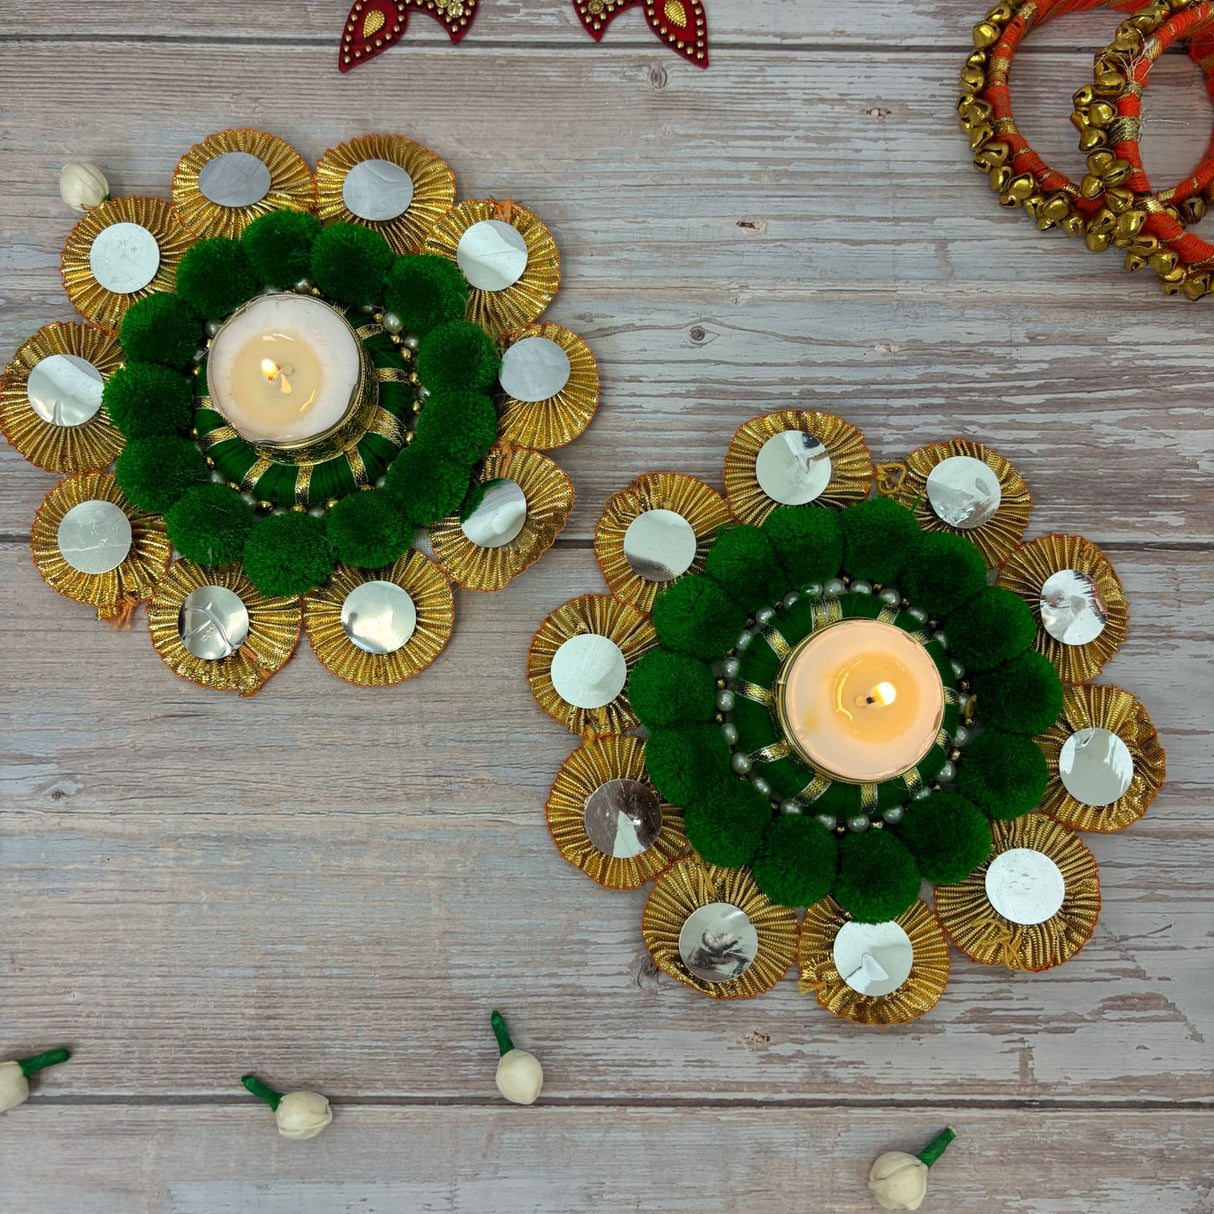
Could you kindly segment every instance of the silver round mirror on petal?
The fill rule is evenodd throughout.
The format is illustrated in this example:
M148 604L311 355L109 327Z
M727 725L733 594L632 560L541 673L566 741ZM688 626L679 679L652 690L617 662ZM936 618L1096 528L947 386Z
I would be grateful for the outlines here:
M154 235L141 225L131 222L121 222L106 227L99 232L90 246L89 262L92 275L104 289L117 294L128 294L143 289L155 278L160 264L160 250Z
M408 209L414 195L414 183L406 169L392 161L380 159L368 159L355 164L345 176L342 187L342 198L347 209L359 218L369 222L383 222L397 218Z
M723 983L739 978L754 962L758 952L758 934L749 917L738 907L726 902L714 902L698 908L686 919L680 931L679 952L685 966L696 977L711 983Z
M769 498L783 505L802 505L813 501L825 491L831 480L831 461L826 447L812 435L798 430L789 430L773 436L765 441L756 458L755 475L761 489Z
M1127 745L1118 735L1103 727L1090 727L1078 730L1065 739L1059 755L1059 777L1066 791L1078 802L1093 807L1107 806L1122 797L1130 787L1134 772L1133 757Z
M179 614L178 627L183 646L191 655L204 660L221 660L236 652L248 636L250 622L248 610L240 596L226 587L207 585L192 590L184 600Z
M121 565L129 553L132 543L132 529L128 516L113 502L102 500L90 500L78 504L66 512L57 529L57 541L60 552L69 565L81 573L93 575L109 572Z
M78 426L90 420L101 408L104 381L101 372L84 358L70 354L54 354L38 361L29 373L26 386L26 395L32 409L44 421L65 428Z
M601 708L611 703L623 690L627 680L627 662L620 648L610 638L586 632L570 638L561 645L553 656L550 675L555 691L566 703L581 709Z
M695 559L697 547L697 538L691 523L679 513L666 509L653 509L645 512L633 519L626 530L623 542L624 555L633 572L639 577L656 582L667 582L679 577L690 568Z
M901 987L910 974L914 959L913 946L906 931L895 921L866 924L848 920L840 929L833 944L833 962L842 980L858 994L875 997L889 994Z
M209 160L201 169L198 176L198 187L203 196L216 205L234 208L251 206L263 200L271 188L271 172L267 165L257 156L245 151L231 151Z
M990 521L1001 505L1002 492L998 476L990 466L981 460L968 456L952 456L943 460L932 469L926 481L926 492L931 509L944 523L961 530L975 529Z
M1039 924L1053 917L1061 907L1065 898L1065 881L1057 863L1043 853L1027 848L1015 848L998 854L988 867L985 879L986 897L997 912L1011 922L1023 925Z
M629 859L643 854L657 841L663 825L660 799L651 787L640 781L623 778L608 781L596 789L586 801L584 820L586 832L592 844L602 853L615 859Z
M1052 574L1041 587L1040 614L1042 626L1050 636L1064 644L1074 646L1087 644L1100 636L1108 622L1107 610L1094 581L1088 574L1074 569L1065 569Z
M457 264L471 286L486 291L499 291L511 286L521 278L527 266L528 251L525 239L513 225L500 220L488 219L472 224L460 237L457 247Z
M521 339L510 346L503 352L499 374L499 384L510 397L521 402L532 403L543 401L555 396L567 386L571 372L571 364L567 353L558 343L542 336L534 336Z
M417 615L413 598L397 583L380 580L372 580L359 585L346 596L341 608L341 624L346 636L356 647L371 654L382 655L394 653L407 643L416 629Z
M461 530L470 542L484 548L500 548L514 540L522 530L527 518L527 504L524 490L515 482L506 477L485 482L480 492L474 494L468 506L461 513Z

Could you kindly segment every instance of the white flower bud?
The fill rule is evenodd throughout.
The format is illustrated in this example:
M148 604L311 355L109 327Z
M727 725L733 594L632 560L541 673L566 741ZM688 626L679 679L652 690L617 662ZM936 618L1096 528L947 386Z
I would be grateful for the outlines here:
M869 1187L879 1205L886 1210L917 1210L926 1196L928 1168L918 1157L903 1152L891 1151L878 1156L870 1169Z
M84 212L102 202L109 194L109 185L103 173L97 166L84 162L69 162L61 169L59 185L62 199L68 206L77 211Z
M15 1061L0 1063L0 1114L25 1102L30 1094L28 1081L19 1063Z
M327 1098L318 1093L306 1091L287 1092L282 1096L275 1112L279 1133L288 1139L305 1140L316 1137L332 1121L332 1113Z
M517 1049L511 1049L500 1057L496 1073L496 1085L501 1095L511 1102L522 1105L532 1105L541 1093L543 1082L543 1069L537 1057L529 1052Z

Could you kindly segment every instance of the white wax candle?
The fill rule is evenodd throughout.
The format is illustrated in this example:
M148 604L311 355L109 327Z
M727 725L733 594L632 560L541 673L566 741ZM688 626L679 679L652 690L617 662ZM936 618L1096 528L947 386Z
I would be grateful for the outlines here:
M214 407L242 437L252 442L291 445L314 439L339 425L356 405L361 367L358 339L342 315L314 296L277 294L258 297L224 323L211 344L207 362L207 382Z

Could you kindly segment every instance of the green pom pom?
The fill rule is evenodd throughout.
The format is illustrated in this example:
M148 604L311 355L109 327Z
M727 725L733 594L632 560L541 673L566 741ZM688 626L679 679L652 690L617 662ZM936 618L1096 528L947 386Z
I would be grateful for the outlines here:
M663 645L678 652L710 661L720 657L735 645L746 623L745 611L713 581L705 577L688 577L675 582L657 596L653 610L653 622L659 638Z
M895 829L896 834L909 849L916 860L921 876L934 883L951 884L963 879L987 858L992 847L991 830L988 820L978 807L954 792L934 792L929 797L910 806Z
M473 464L486 454L497 438L498 415L490 397L481 393L451 390L433 394L425 401L415 425L417 439L424 441L431 450L440 450L459 462Z
M809 906L827 895L835 879L838 847L835 836L814 818L802 815L780 816L768 827L753 865L753 876L760 890L778 905L793 907Z
M417 368L421 382L430 393L452 389L472 391L488 390L495 381L501 363L494 340L477 325L459 320L442 324L434 328L421 343L417 357Z
M254 272L263 284L281 288L291 287L303 279L311 276L311 256L313 247L322 229L320 219L308 212L284 209L271 212L255 220L243 233L241 243Z
M426 526L456 512L467 495L471 473L467 464L450 458L424 443L415 441L397 455L386 475L384 489L389 496L395 499L407 519L418 527Z
M140 300L130 307L123 318L119 332L121 346L128 361L153 362L176 368L186 368L200 348L204 338L203 321L191 306L178 295L170 293L155 293Z
M1048 776L1046 760L1037 745L1029 738L992 731L983 734L968 746L958 764L956 791L977 805L989 818L1003 820L1016 818L1034 809L1040 802L1045 792Z
M394 255L382 235L376 231L356 224L336 223L323 229L312 247L311 270L315 283L324 294L348 306L372 305L383 301L385 278L394 261Z
M857 503L842 511L840 517L844 538L843 568L854 577L882 584L893 583L909 562L916 549L920 533L918 522L910 510L887 498L878 498Z
M778 557L794 587L800 588L835 577L842 567L844 541L839 515L827 508L808 506L798 507L784 506L773 510L761 527L771 541Z
M976 671L986 670L1009 661L1023 653L1032 645L1036 632L1036 623L1030 608L1013 592L1002 587L988 586L969 602L952 613L946 621L945 630L952 656L966 667Z
M200 241L187 250L177 271L176 288L178 294L202 316L213 319L226 316L258 293L260 285L243 246L237 241L222 236Z
M652 783L661 796L674 805L686 808L698 798L712 793L721 781L730 777L730 760L729 747L719 726L707 723L655 728L646 743L646 765Z
M378 569L390 564L409 548L413 540L414 530L396 501L383 490L373 489L353 493L343 498L330 510L327 520L327 536L337 559L349 565L371 569Z
M900 575L900 588L910 602L938 618L948 614L972 599L987 585L987 566L981 554L974 545L960 536L946 532L927 532L922 534L914 554Z
M753 526L740 526L722 530L706 557L705 574L716 582L737 602L749 611L776 604L790 589L791 583L780 562L769 538L760 528Z
M697 659L657 647L643 655L633 668L628 683L628 698L633 710L644 725L651 728L686 722L702 722L711 720L715 710L716 685L709 667Z
M836 901L860 923L878 923L893 919L905 912L919 897L920 875L913 856L906 846L888 830L869 830L861 833L845 835L839 846L839 871L833 892Z
M405 332L422 337L441 324L463 318L469 294L468 285L455 262L437 255L405 255L397 258L386 276L384 300L385 308L400 318Z
M973 675L973 690L977 696L980 716L983 724L1011 733L1031 735L1042 733L1056 722L1063 709L1063 685L1052 663L1040 653L1029 650L1005 665Z
M267 517L255 525L246 542L243 553L243 570L261 594L272 597L294 597L313 589L326 581L333 568L333 556L322 520L300 511Z
M145 510L163 514L190 488L208 481L208 473L204 458L192 442L182 437L172 436L154 436L129 441L115 464L115 474L118 485L133 503Z
M174 546L185 558L205 566L223 565L239 559L253 524L252 512L237 492L224 483L206 483L186 490L166 514L168 534Z
M193 387L191 381L179 373L160 364L131 362L112 373L103 390L103 405L118 429L129 439L178 433L189 429L193 418Z
M735 867L747 864L754 858L762 842L764 833L771 821L772 804L752 783L727 775L701 796L685 811L684 826L689 842L706 863L727 867Z

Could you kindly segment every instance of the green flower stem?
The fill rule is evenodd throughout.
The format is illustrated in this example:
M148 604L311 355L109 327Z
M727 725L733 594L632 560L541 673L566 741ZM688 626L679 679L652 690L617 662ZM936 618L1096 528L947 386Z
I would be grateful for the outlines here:
M282 1093L276 1091L265 1084L254 1075L250 1073L242 1076L241 1082L252 1094L263 1101L273 1110L277 1110L282 1098Z
M949 1144L956 1136L955 1131L950 1127L945 1127L928 1145L923 1151L918 1154L917 1158L929 1168L937 1161L944 1152Z
M491 1024L498 1043L500 1054L503 1056L514 1048L512 1040L501 1013L494 1009L491 1016Z
M28 1058L17 1060L24 1076L28 1077L38 1071L63 1062L69 1059L70 1053L66 1048L57 1048Z

